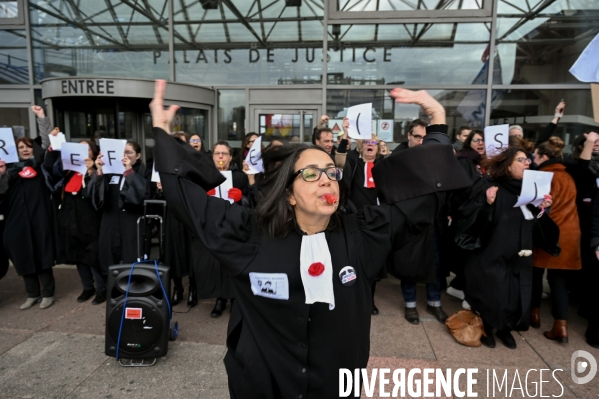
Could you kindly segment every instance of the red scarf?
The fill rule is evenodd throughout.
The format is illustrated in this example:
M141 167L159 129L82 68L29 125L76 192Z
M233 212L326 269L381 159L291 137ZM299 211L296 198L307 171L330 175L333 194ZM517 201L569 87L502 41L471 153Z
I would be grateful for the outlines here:
M81 189L83 181L83 175L79 173L75 173L75 174L69 181L66 185L65 188L65 192L70 193L77 193Z
M369 188L375 188L375 185L374 180L372 174L372 169L374 165L374 162L365 162L365 167L364 171L365 177L364 187Z

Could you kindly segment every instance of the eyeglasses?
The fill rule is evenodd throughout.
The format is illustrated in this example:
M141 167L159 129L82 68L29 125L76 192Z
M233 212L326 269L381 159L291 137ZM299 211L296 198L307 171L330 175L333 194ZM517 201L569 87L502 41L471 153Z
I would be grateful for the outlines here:
M216 156L228 156L231 154L228 152L214 152L213 155Z
M364 144L367 145L377 145L378 143L378 141L374 140L364 140Z
M474 139L470 142L477 144L483 142L484 144L484 139L478 138L480 139Z
M314 182L320 180L320 179L324 171L328 178L333 181L337 181L341 180L342 176L342 169L335 167L322 168L312 167L308 167L299 170L292 175L289 181L288 186L292 183L298 175L301 175L302 179L307 182Z
M532 162L533 161L529 158L519 157L520 158L516 158L516 162L517 161L524 164L531 164Z
M137 153L134 151L125 151L124 154L129 155L134 155Z
M411 132L408 133L412 136L412 137L418 141L422 141L424 138L424 136L418 135L416 135Z
M201 139L190 139L189 142L192 143L201 143Z

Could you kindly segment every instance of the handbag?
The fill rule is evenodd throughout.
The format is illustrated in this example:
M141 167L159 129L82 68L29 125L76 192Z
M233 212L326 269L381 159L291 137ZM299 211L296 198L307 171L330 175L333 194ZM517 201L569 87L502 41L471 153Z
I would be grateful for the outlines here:
M471 311L469 310L461 310L446 319L445 323L450 333L455 339L460 344L471 347L477 347L481 346L480 339L484 332L482 319Z
M561 252L561 249L559 245L560 230L558 225L552 220L549 214L545 214L538 218L534 218L533 233L533 245L538 248L548 253L553 256L559 256Z

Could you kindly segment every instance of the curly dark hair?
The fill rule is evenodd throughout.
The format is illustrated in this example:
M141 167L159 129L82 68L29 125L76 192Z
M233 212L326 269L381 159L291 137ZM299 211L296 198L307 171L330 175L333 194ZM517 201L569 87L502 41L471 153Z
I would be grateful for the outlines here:
M521 152L528 156L527 152L524 148L518 147L509 147L508 149L493 157L485 159L481 163L481 167L485 169L487 173L492 180L496 180L506 178L512 178L510 171L509 173L509 168L515 160L518 153Z

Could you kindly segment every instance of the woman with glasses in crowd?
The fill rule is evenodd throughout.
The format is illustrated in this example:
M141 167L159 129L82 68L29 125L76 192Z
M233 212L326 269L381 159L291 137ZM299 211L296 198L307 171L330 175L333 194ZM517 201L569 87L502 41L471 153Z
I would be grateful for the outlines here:
M508 349L516 349L517 343L511 334L512 330L526 330L529 325L532 277L533 224L543 208L550 207L552 202L548 192L539 209L529 204L514 208L522 189L522 179L531 162L523 148L511 147L498 155L482 162L482 166L492 181L482 187L469 203L465 204L459 211L472 222L469 232L472 242L465 266L466 287L465 292L466 300L474 310L483 318L485 335L481 339L482 344L491 348L496 347L492 329L497 329L497 335Z
M193 275L195 276L198 289L197 295L201 298L217 298L213 309L211 312L211 318L217 318L221 316L226 307L227 300L230 299L232 305L234 297L233 289L229 276L221 267L217 259L212 256L200 239L193 248L195 255L193 265L194 270ZM232 188L225 194L221 194L222 197L231 199L234 204L241 205L243 200L247 201L248 188L249 186L248 179L245 173L238 169L236 164L232 162L232 149L227 141L219 141L213 146L212 153L213 162L217 170L222 171L230 171L232 178ZM217 195L216 189L213 189L207 194L212 195ZM195 300L197 303L197 296Z
M133 141L128 141L121 161L125 169L123 175L103 174L104 161L102 151L95 160L96 172L91 179L91 198L95 209L102 212L99 237L99 258L102 269L107 271L109 266L123 262L128 263L135 262L138 257L138 240L137 221L139 217L144 215L144 201L151 198L151 171L141 162L141 148L139 144ZM105 291L103 298L96 295L96 301L105 300Z
M372 134L371 139L362 140L360 147L360 158L347 157L348 137L348 132L349 122L344 119L343 126L343 134L340 136L341 140L335 156L335 162L338 166L343 165L343 174L342 183L347 187L349 205L347 207L355 212L363 209L367 206L375 206L379 204L374 179L372 173L372 169L379 160L383 159L380 153L381 148L380 141L376 135ZM386 272L385 268L381 267L379 274L371 286L372 300L372 314L377 315L379 311L375 304L374 299L376 284L380 279L386 277Z
M243 162L246 158L252 146L255 141L259 136L256 132L250 132L245 135L242 142L240 150L235 160L235 163L239 169L239 170L243 170Z
M576 186L571 176L567 173L563 160L562 149L566 144L558 137L553 136L546 142L539 145L534 151L534 160L539 170L553 173L551 184L551 193L553 201L549 217L558 225L560 231L559 240L559 245L561 249L559 256L555 257L540 249L535 248L533 255L533 288L531 322L532 327L539 328L541 323L540 316L540 310L544 270L547 269L548 280L551 291L552 313L555 320L552 330L543 333L546 338L564 343L568 343L568 332L567 328L569 296L567 285L573 270L581 270L580 228L578 214L576 207Z
M347 215L339 210L346 199L343 184L338 184L342 174L323 149L298 145L273 171L274 178L268 192L253 211L207 195L207 191L224 181L219 173L208 166L205 157L192 158L191 154L166 133L178 107L163 108L164 81L157 81L155 96L151 106L155 137L157 166L169 202L189 228L199 235L208 249L231 276L235 287L236 303L229 323L225 362L231 398L338 397L339 368L365 368L368 362L371 309L371 286L393 243L398 246L409 241L412 235L432 222L445 193L434 188L430 177L420 176L431 184L411 185L412 194L406 194L406 185L395 183L397 168L405 168L403 173L420 174L420 165L407 162L400 156L387 158L380 166L380 192L391 205L367 207L357 214ZM413 153L429 160L442 171L437 176L448 190L459 188L464 181L453 179L451 173L457 166L450 146L425 146ZM420 104L438 125L445 122L443 108L428 93L397 90L391 93L401 102Z

